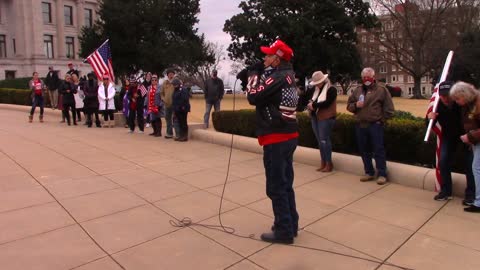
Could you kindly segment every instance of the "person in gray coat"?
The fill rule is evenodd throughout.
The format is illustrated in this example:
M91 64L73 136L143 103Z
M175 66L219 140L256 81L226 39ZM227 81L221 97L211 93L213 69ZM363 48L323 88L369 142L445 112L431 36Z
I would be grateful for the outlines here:
M209 123L210 113L213 105L215 113L220 110L220 104L224 94L224 84L221 79L217 77L218 73L216 70L212 70L212 77L206 81L204 95L205 95L206 109L204 117L204 127L207 128L209 127Z

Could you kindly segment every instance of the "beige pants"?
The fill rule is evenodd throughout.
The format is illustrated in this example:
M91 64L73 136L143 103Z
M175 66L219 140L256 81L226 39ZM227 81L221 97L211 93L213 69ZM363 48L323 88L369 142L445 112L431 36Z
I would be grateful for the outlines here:
M48 90L49 95L50 103L52 107L53 108L58 108L58 90Z

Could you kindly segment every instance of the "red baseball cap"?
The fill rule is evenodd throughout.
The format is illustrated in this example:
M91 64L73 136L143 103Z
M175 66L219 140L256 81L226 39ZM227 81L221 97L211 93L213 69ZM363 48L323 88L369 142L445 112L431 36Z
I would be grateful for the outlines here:
M293 51L289 46L279 39L274 42L274 43L269 46L271 47L261 46L260 48L262 52L268 55L276 55L283 59L287 61L290 61L293 55Z

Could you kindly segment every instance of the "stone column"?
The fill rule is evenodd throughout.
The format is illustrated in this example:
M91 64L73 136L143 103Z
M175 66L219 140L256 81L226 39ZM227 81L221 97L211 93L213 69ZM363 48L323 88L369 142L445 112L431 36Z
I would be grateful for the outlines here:
M64 4L63 0L56 0L56 15L55 22L57 30L56 43L57 44L56 49L54 46L54 54L55 58L60 59L66 59L65 44L65 33L64 28L65 30L64 13Z
M27 57L26 39L27 33L25 28L26 20L26 15L24 11L23 4L24 6L23 0L19 0L17 1L12 1L13 5L13 11L15 15L15 31L16 45L17 57L22 59Z
M44 28L42 14L42 10L41 1L34 0L30 0L28 4L32 12L31 17L28 21L30 21L32 25L32 32L30 32L31 38L32 38L31 43L31 48L32 58L36 59L41 58L45 58L43 38L43 32Z
M79 36L81 35L81 31L84 25L85 7L85 0L77 0L76 11L77 9L77 19L76 28L78 32L77 36L76 36L74 41L75 45L75 59L80 59L79 55L78 55L80 51L80 47Z

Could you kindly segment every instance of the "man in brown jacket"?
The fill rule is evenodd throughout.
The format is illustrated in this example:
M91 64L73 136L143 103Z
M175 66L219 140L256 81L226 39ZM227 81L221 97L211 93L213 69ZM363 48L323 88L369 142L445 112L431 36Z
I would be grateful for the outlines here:
M175 71L172 69L168 69L166 73L167 73L167 78L163 83L161 89L161 97L164 102L165 106L165 110L166 128L166 133L165 138L169 139L174 137L173 136L173 124L172 126L173 117L172 98L174 91L174 87L172 83L173 80L175 76Z
M377 177L377 184L382 185L386 183L387 179L386 158L384 144L384 125L385 121L393 116L394 111L394 107L390 93L383 85L379 84L375 81L375 71L368 67L363 69L361 73L362 81L362 85L354 90L348 100L347 105L347 110L353 113L357 121L356 130L358 148L361 155L364 166L365 175L359 180L363 182L375 180L375 174ZM377 173L376 175L372 162L372 153L375 160Z

